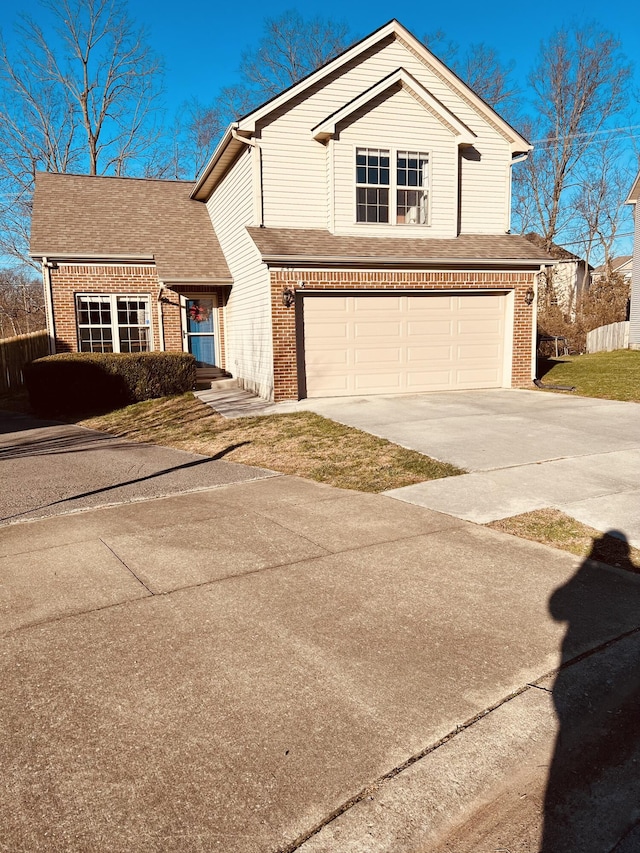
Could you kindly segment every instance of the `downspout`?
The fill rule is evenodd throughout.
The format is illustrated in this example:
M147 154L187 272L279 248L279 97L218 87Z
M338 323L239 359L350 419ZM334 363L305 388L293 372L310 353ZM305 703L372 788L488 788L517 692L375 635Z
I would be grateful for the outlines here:
M263 183L262 162L262 151L261 147L255 140L249 139L238 134L236 127L232 126L231 131L232 138L237 141L245 144L254 150L254 161L257 179L254 194L254 209L256 224L260 227L264 227L264 219L263 196L262 187Z
M537 376L537 322L532 322L533 334L534 360L536 367L536 374L533 380L534 385L539 388L547 390L554 390L572 392L576 391L576 386L551 385L543 383ZM546 265L542 264L536 278L535 298L532 304L533 317L537 317L538 279L539 276L546 274Z
M511 216L512 194L512 179L513 181L512 170L513 166L526 160L529 156L529 152L526 152L511 158L513 159L507 164L508 176L508 188L506 212L506 217L505 221L506 227L505 229L506 233L510 233L511 229Z
M163 298L162 294L165 289L165 285L161 280L157 299L158 330L158 338L159 348L161 352L165 352L164 324L163 319L163 311L162 307L163 303Z
M48 342L49 354L55 354L55 327L53 313L51 270L54 266L53 262L49 261L46 256L43 256L42 261L43 284L48 337Z

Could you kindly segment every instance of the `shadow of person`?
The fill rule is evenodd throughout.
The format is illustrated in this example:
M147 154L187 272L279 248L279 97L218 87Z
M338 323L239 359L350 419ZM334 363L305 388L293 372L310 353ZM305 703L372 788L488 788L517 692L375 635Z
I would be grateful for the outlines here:
M554 592L549 601L549 610L554 620L568 623L561 650L561 663L552 691L559 726L544 800L544 824L540 853L611 853L619 842L640 820L640 630L640 577L630 558L629 544L621 531L610 531L594 541L590 553L570 580ZM617 568L601 565L603 560Z

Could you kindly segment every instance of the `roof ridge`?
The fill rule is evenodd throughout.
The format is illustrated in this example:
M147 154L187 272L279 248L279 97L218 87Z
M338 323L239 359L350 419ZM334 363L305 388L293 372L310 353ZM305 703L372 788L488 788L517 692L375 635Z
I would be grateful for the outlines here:
M136 181L150 183L156 183L188 185L193 185L196 183L195 179L191 180L142 176L96 175L91 175L86 173L64 172L53 172L42 170L37 170L36 175L52 176L89 178L110 180L131 181Z

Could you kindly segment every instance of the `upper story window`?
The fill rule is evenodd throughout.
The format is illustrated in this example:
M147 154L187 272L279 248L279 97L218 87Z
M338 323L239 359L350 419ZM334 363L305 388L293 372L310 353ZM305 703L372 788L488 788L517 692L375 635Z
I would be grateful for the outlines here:
M397 151L397 199L396 220L397 224L428 224L429 160L428 154L419 152L405 151Z
M389 208L390 160L389 151L365 148L358 148L356 152L356 188L357 222L389 223Z
M84 352L145 352L151 349L149 297L128 295L92 295L76 294L76 309L79 351Z
M356 148L356 221L364 223L385 223L427 225L429 220L429 155L424 152L401 150L392 153L388 150L367 148Z

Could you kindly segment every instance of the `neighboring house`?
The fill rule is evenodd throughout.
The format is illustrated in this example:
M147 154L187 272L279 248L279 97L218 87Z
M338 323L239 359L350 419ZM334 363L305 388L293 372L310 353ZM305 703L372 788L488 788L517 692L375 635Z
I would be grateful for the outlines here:
M554 301L569 320L575 320L577 308L583 293L588 290L591 279L591 267L587 262L558 244L552 242L549 254L553 260L553 266L547 269L546 273ZM540 249L544 249L544 238L536 233L529 233L524 236Z
M640 349L640 217L637 203L640 198L640 172L635 180L628 197L626 203L633 205L634 227L634 241L632 261L631 291L629 317L629 349Z
M197 183L43 174L36 175L31 252L42 261L48 301L49 329L57 351L93 350L188 349L202 366L215 364L267 399L521 386L529 386L535 371L535 277L552 258L523 237L510 234L511 170L531 149L531 145L398 23L393 20L315 72L230 126Z
M632 275L632 267L633 255L625 255L617 257L611 259L609 265L609 271L620 275L630 283ZM601 265L593 269L591 277L593 281L603 278L609 273L606 265Z

